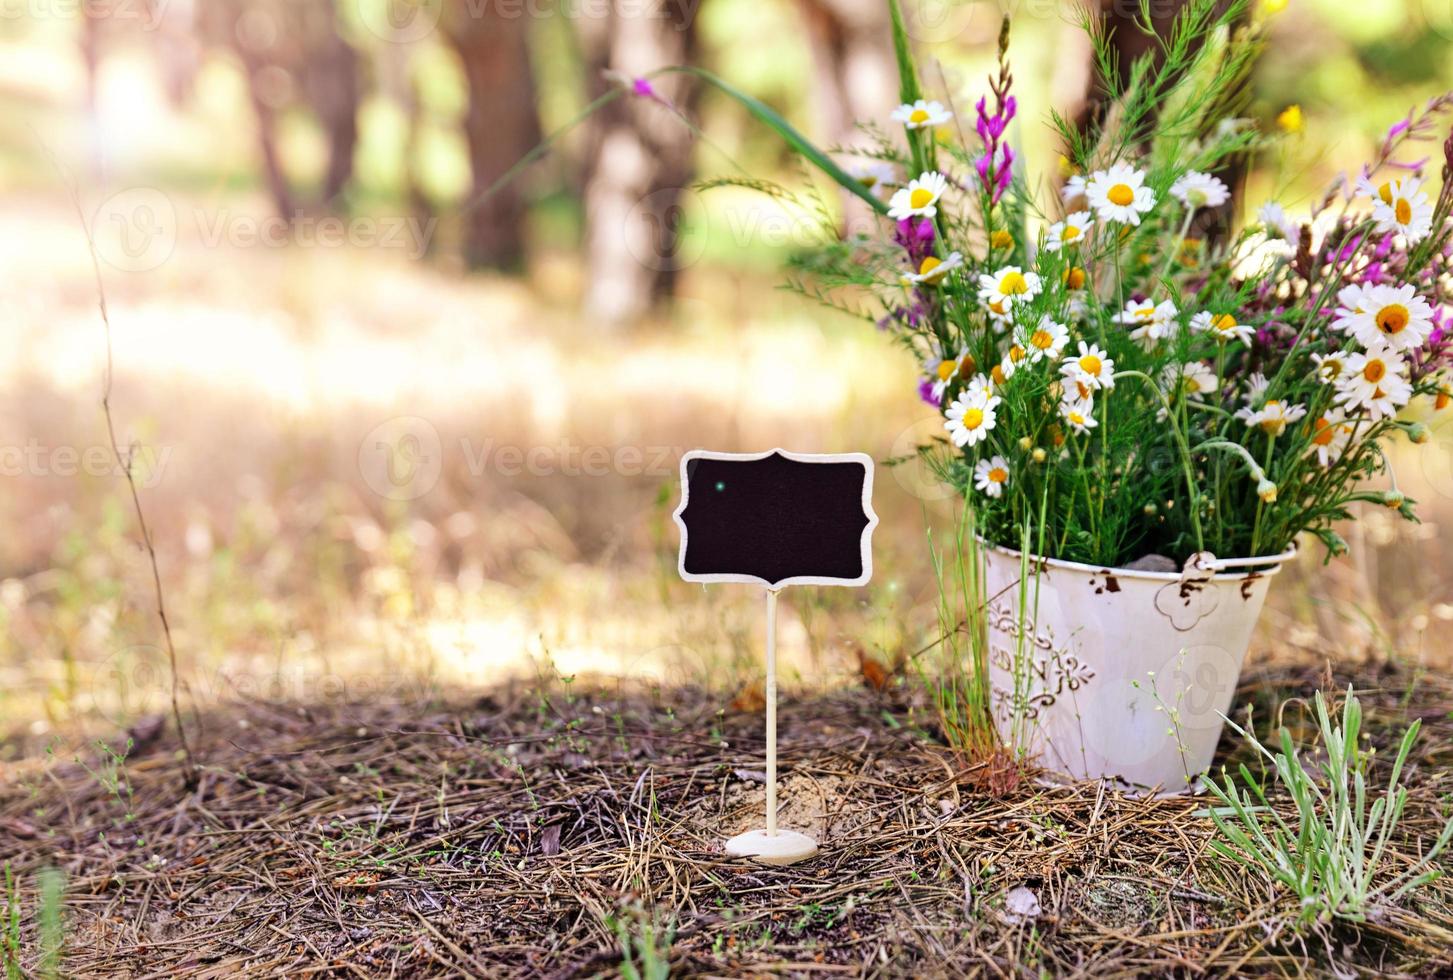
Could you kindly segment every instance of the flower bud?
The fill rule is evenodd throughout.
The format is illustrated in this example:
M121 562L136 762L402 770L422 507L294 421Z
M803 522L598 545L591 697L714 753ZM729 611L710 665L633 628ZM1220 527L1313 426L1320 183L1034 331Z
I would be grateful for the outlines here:
M1390 509L1396 510L1401 508L1406 500L1405 496L1400 492L1396 490L1388 490L1382 496L1382 503Z
M1041 447L1035 447L1032 452L1031 457L1034 463L1041 464L1045 462L1047 458L1047 452Z
M1023 451L1028 452L1033 446L1033 441L1031 437L1027 436L1023 436L1018 441L1019 448Z
M1420 422L1409 425L1406 431L1409 439L1413 444L1423 445L1430 441L1431 437L1431 433L1428 426Z
M1258 495L1263 502L1268 504L1273 503L1277 500L1277 485L1264 477L1259 482L1257 486L1257 491Z
M1158 513L1159 508L1156 503L1150 502L1144 505L1143 512L1148 516L1153 516Z

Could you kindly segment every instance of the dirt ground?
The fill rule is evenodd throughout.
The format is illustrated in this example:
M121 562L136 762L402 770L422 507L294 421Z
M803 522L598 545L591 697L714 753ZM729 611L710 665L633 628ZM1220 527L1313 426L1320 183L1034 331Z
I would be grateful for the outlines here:
M1289 928L1295 902L1212 854L1204 801L1122 798L1093 784L1053 788L1032 777L997 797L938 743L925 714L896 695L852 690L785 703L782 713L783 822L819 836L821 855L797 867L770 869L726 859L722 838L758 823L764 802L761 719L689 689L634 689L576 684L501 689L451 703L297 705L250 701L193 720L201 783L186 791L174 734L155 722L132 730L133 743L79 750L20 744L18 761L0 763L0 845L19 885L21 962L39 973L45 957L36 884L46 866L66 875L59 972L72 976L207 977L238 975L585 977L668 966L673 975L1047 976L1380 974L1441 977L1453 974L1453 886L1445 879L1360 927L1336 926L1299 936ZM1425 732L1410 762L1412 793L1393 865L1408 863L1433 836L1453 792L1453 682L1363 666L1358 676L1374 744L1388 744L1417 716ZM1253 703L1261 729L1276 715L1307 738L1300 698L1330 683L1322 665L1307 660L1262 668L1245 679L1237 703ZM1222 754L1246 751L1227 737Z

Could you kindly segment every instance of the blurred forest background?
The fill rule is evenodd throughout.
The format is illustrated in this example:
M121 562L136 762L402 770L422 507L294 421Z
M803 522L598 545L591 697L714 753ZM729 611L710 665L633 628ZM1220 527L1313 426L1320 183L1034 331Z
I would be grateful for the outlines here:
M745 172L804 190L810 182L771 135L718 95L679 79L659 88L699 129L645 99L619 100L575 128L503 191L486 194L518 160L623 78L675 63L702 64L777 108L822 144L851 146L855 119L884 120L897 95L884 9L866 0L0 0L0 634L0 754L24 752L73 727L125 724L163 709L166 678L146 559L100 413L106 349L80 211L94 228L115 331L115 411L151 521L189 704L234 697L314 701L418 694L522 673L595 671L738 689L756 665L761 610L753 589L688 587L676 579L673 510L679 454L692 447L905 453L939 426L914 395L914 366L869 327L779 290L781 262L820 233L814 209L699 182ZM1274 20L1250 110L1261 124L1294 130L1276 158L1257 161L1241 202L1248 214L1270 197L1303 210L1341 170L1356 171L1388 126L1453 82L1453 9L1446 0L1273 0L1254 13ZM1354 554L1324 570L1313 552L1278 583L1257 649L1284 643L1334 655L1444 663L1452 644L1453 432L1437 417L1435 445L1397 456L1402 489L1423 502L1421 527L1372 511L1349 532ZM795 590L785 601L782 642L790 684L829 685L858 672L860 654L890 664L923 643L934 612L924 530L950 522L954 506L922 472L901 467L879 477L878 577L867 590ZM1088 46L1067 3L910 0L910 31L931 59L934 95L966 111L980 94L1005 10L1022 114L1014 138L1048 192L1061 180L1046 111L1093 111ZM840 221L862 220L820 187Z

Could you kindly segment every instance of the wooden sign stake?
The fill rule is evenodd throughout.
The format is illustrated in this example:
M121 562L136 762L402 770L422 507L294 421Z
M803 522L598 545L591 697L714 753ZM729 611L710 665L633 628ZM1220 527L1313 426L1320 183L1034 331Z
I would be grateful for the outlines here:
M817 842L808 835L793 831L778 829L777 798L777 734L776 609L780 588L768 588L766 596L767 634L765 688L766 744L766 830L748 831L726 841L725 850L728 855L753 858L761 863L772 865L787 865L810 858L818 852Z
M765 691L766 756L766 828L742 833L725 842L726 854L772 865L788 865L817 854L818 843L806 834L778 828L777 773L777 686L776 629L778 593L788 584L861 586L871 578L871 534L878 521L871 506L873 463L865 454L813 455L774 450L751 455L693 451L681 459L682 500L673 516L681 532L679 572L686 581L755 583L766 586L766 658Z

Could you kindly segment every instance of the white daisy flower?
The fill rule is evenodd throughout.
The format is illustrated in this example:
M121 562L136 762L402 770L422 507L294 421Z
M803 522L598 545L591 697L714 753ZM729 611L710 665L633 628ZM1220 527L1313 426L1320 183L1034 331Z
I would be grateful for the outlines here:
M1015 373L1020 365L1024 363L1029 357L1029 353L1023 345L1016 343L1009 347L998 366L998 370L993 376L996 381L1001 384Z
M964 259L960 252L955 251L946 259L941 260L933 255L924 258L917 273L904 273L900 275L900 282L906 286L938 286L955 271L963 267Z
M966 389L966 393L979 397L987 398L993 395L994 386L989 377L982 374L976 374L970 379Z
M1420 347L1433 328L1433 310L1425 300L1417 295L1415 287L1409 284L1400 286L1374 285L1362 291L1359 311L1341 321L1358 342L1368 348L1386 345L1400 352Z
M1413 387L1407 379L1397 375L1389 375L1383 383L1373 388L1364 388L1346 381L1338 386L1334 398L1335 403L1355 412L1365 412L1374 420L1378 420L1395 417L1400 409L1410 401Z
M1009 479L1009 471L1007 462L1002 456L996 455L989 459L978 461L974 471L974 487L992 498L1000 498Z
M1114 361L1097 345L1088 345L1081 340L1078 344L1078 354L1067 358L1060 368L1061 374L1071 381L1081 382L1092 389L1109 389L1115 387L1114 374Z
M975 368L974 359L965 347L955 356L948 356L946 351L939 356L929 358L924 364L924 373L933 379L932 392L935 398L941 400L944 393L954 380L965 378L972 374Z
M921 99L912 104L904 104L892 111L891 118L901 123L909 130L935 127L947 124L952 119L952 112L947 109L938 101L926 101Z
M1071 378L1066 376L1062 388L1061 401L1069 401L1078 400L1092 403L1095 390L1094 386L1081 378Z
M1037 326L1024 338L1024 346L1032 363L1036 363L1043 359L1058 360L1069 340L1069 335L1066 325L1056 322L1048 315L1044 315Z
M1421 182L1418 178L1410 176L1380 185L1373 196L1372 205L1372 216L1377 222L1377 231L1384 233L1397 233L1403 235L1409 243L1416 243L1429 234L1432 226L1433 208L1426 194L1420 190Z
M1226 184L1215 176L1195 171L1190 171L1178 179L1170 189L1170 194L1180 200L1186 207L1194 209L1220 206L1229 199L1229 190Z
M1174 332L1178 311L1173 302L1167 300L1157 304L1150 300L1136 301L1132 300L1127 302L1125 310L1113 319L1118 323L1134 326L1130 336L1144 346L1152 346L1160 340L1168 337Z
M1247 379L1246 403L1251 406L1256 406L1264 396L1270 384L1269 379L1263 374L1257 371Z
M1300 241L1300 226L1290 218L1281 205L1275 202L1266 202L1258 212L1258 220L1263 226L1268 237L1282 239L1295 246Z
M1162 375L1162 381L1167 391L1172 394L1181 393L1188 399L1198 399L1216 393L1220 386L1218 378L1210 366L1201 362L1189 362L1182 365L1168 365Z
M1244 421L1248 427L1259 427L1266 433L1273 438L1282 434L1289 424L1298 420L1305 416L1307 410L1301 405L1290 405L1280 400L1270 399L1259 409L1243 408L1237 412L1235 417Z
M1334 351L1326 354L1312 353L1311 357L1315 367L1315 373L1320 382L1327 384L1335 383L1347 370L1347 355L1341 351Z
M989 395L985 389L972 386L960 394L951 404L946 412L945 427L955 445L960 447L973 446L987 438L996 425L996 409L1002 400L996 396Z
M1367 411L1375 419L1391 417L1410 400L1412 392L1411 384L1407 379L1407 366L1396 351L1380 347L1365 352L1352 354L1347 357L1345 370L1336 383L1334 402L1353 412Z
M1139 325L1148 323L1154 318L1156 306L1154 300L1127 300L1124 311L1114 316L1113 321L1125 325Z
M1060 403L1060 414L1064 421L1076 432L1083 433L1098 426L1098 422L1093 417L1093 405L1092 401L1073 398L1067 398Z
M895 167L886 161L872 160L850 160L845 165L844 169L850 176L876 197L882 197L884 192L899 180Z
M1063 247L1080 244L1093 221L1090 211L1078 211L1066 216L1062 221L1054 223L1048 231L1044 247L1047 252L1059 252Z
M991 313L1007 316L1015 305L1029 302L1042 290L1041 276L1033 272L1024 272L1019 266L1007 266L990 275L986 274L979 277L979 297L990 309ZM995 309L996 305L1005 312L1001 314Z
M1248 325L1238 323L1232 314L1214 314L1209 311L1203 311L1194 315L1190 322L1190 329L1194 332L1211 334L1219 344L1237 340L1248 343L1254 335L1253 329Z
M1330 466L1340 458L1352 435L1352 426L1347 423L1345 414L1339 409L1334 407L1311 422L1312 437L1307 454L1317 456L1319 465L1325 468Z
M1142 214L1149 212L1157 202L1153 189L1144 185L1144 173L1124 163L1116 163L1107 170L1095 172L1086 183L1086 194L1088 201L1100 220L1138 225Z
M948 179L944 174L937 172L927 172L909 182L908 186L895 192L890 201L889 217L896 221L911 217L921 217L932 218L938 214L937 203L948 188Z
M1354 321L1365 314L1369 305L1366 295L1368 287L1356 283L1343 286L1337 294L1338 306L1334 317L1333 328L1345 331L1349 329Z

